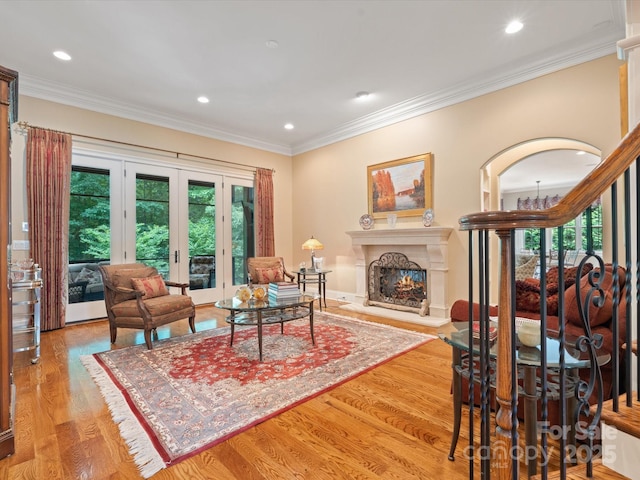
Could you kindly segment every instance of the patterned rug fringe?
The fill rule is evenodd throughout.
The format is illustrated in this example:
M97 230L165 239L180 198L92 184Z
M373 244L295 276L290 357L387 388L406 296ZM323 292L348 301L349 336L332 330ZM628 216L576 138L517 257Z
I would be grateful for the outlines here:
M93 356L81 356L81 361L99 387L111 413L114 422L118 425L121 435L129 447L130 451L141 474L144 478L148 478L167 466L159 455L147 433L129 407L122 394L110 379L105 371L98 363Z

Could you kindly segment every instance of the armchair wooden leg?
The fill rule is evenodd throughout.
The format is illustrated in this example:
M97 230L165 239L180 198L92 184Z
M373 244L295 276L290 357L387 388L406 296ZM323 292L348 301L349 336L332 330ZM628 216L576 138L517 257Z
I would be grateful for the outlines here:
M194 333L196 332L195 323L195 315L190 317L189 318L189 325L192 333Z
M110 323L110 336L111 342L113 345L116 341L117 333L117 327L114 325Z
M145 329L144 332L144 336L146 345L149 350L153 349L151 335L151 330L147 329Z

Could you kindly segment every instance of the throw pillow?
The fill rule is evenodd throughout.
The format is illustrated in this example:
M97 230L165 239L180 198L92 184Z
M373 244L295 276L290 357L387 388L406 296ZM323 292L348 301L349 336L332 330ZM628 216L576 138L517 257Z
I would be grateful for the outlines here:
M606 324L611 320L613 309L613 273L612 265L608 264L605 267L604 278L600 280L600 285L604 293L604 301L601 307L595 306L592 301L588 306L588 315L590 326L593 327ZM566 317L568 322L578 326L582 326L582 321L579 314L577 295L575 285L565 290ZM585 300L591 288L589 280L589 275L583 275L580 280L580 288L581 304ZM618 267L618 278L619 284L618 293L622 299L624 296L620 289L624 284L624 279L625 271L622 267ZM594 298L598 295L597 291L590 298ZM600 272L599 269L594 270L599 276Z
M516 280L515 284L516 288L515 292L516 298L516 311L538 312L540 308L540 287L528 282L521 280Z
M82 281L86 281L90 283L92 283L91 281L94 271L89 269L85 267L82 268L82 269L77 275L75 279L76 282Z
M516 311L522 311L540 313L540 286L534 282L528 281L517 280L515 293L516 297ZM558 304L557 285L547 285L547 291L546 295L547 303L547 314L555 316L558 311Z
M161 275L154 275L146 278L132 278L131 281L134 289L143 293L145 300L170 294Z
M531 254L517 254L515 258L515 267L518 267L523 265L529 261L534 256Z
M578 275L579 265L574 267L564 269L564 273L565 289L575 284L577 275ZM547 284L557 284L558 282L559 271L557 266L556 266L549 269L546 276ZM592 270L593 266L591 263L586 263L580 272L580 277L584 276L584 275Z
M538 261L538 256L534 255L529 261L524 264L520 266L515 268L515 276L516 280L523 280L527 278L533 277L535 272Z
M268 268L256 268L256 279L255 283L260 284L266 284L274 282L284 282L284 272L282 266L275 266Z

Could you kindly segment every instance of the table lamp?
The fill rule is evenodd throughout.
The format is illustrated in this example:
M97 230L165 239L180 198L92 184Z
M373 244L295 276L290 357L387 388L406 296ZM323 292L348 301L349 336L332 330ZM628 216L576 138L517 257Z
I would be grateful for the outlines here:
M323 244L316 239L312 236L311 238L306 241L302 244L302 250L311 250L311 263L310 268L315 268L314 264L315 250L320 250L324 248Z

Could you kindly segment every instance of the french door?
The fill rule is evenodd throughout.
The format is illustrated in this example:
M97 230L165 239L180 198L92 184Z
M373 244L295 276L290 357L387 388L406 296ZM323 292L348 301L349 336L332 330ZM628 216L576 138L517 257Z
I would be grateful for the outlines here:
M154 266L165 279L189 284L189 293L196 304L211 303L234 293L238 285L246 283L246 257L254 255L253 204L253 179L171 167L74 152L72 180L69 251L69 302L67 313L67 322L106 316L100 276L96 273L99 263L126 263L139 262Z
M172 252L174 264L179 268L176 277L190 285L190 294L196 304L207 303L221 299L224 294L223 274L224 270L223 257L224 226L222 213L223 199L222 176L181 170L178 176L178 208L179 212L178 225L178 242Z

